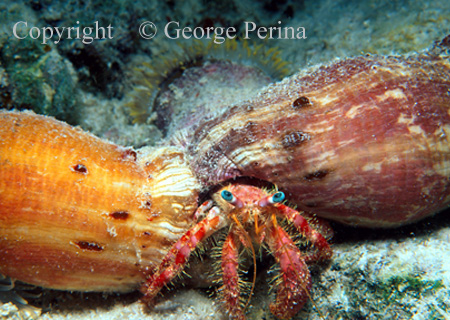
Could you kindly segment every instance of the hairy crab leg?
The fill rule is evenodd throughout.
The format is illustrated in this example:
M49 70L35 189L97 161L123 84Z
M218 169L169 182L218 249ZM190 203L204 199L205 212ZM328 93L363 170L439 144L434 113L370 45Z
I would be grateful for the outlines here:
M222 249L222 261L221 265L223 274L223 285L220 290L227 310L228 310L231 319L245 319L244 313L241 307L241 295L239 283L238 264L239 246L240 242L235 240L235 235L231 229L224 243Z
M280 268L280 278L276 280L277 293L276 298L276 302L270 305L271 312L277 317L281 319L289 319L295 315L303 306L308 300L312 282L310 274L301 252L289 236L276 222L275 216L273 216L273 224L269 229L268 236L265 241L268 245L273 255L279 264Z
M293 223L298 232L302 234L307 240L311 242L312 248L315 250L314 253L308 253L304 254L304 258L306 263L312 262L323 261L329 260L332 256L332 251L330 246L328 242L323 235L314 228L312 228L307 220L297 211L285 205L281 204L278 207L283 216ZM321 222L314 217L311 219L316 219L318 224Z
M142 286L140 291L144 293L143 302L150 306L153 304L155 297L161 289L183 270L189 258L191 252L195 249L199 242L203 241L211 235L225 226L225 221L220 214L220 210L216 207L212 207L208 212L205 218L196 224L181 237L173 246L161 263L157 271L148 277L147 281ZM198 208L195 214L196 218L203 216L205 211L211 207L212 202L207 202Z

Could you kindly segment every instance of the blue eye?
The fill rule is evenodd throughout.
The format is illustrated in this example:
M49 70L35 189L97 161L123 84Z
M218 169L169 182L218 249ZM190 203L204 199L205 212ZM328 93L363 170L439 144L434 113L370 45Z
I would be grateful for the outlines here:
M285 194L283 192L279 191L280 192L276 192L272 197L272 202L274 203L278 203L282 202L285 198Z
M221 193L222 198L226 201L231 203L232 202L233 202L235 198L233 194L229 191L227 190L223 190Z

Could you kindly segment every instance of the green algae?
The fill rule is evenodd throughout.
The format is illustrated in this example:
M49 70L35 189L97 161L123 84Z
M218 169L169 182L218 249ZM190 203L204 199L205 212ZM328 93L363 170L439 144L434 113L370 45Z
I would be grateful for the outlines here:
M71 68L61 56L51 46L42 44L29 38L19 39L10 38L2 49L1 56L1 60L5 67L8 77L9 86L7 89L12 99L11 101L2 101L3 106L9 109L30 109L38 113L52 116L70 123L76 123L76 115L75 108L77 104L77 96L74 92L76 88L76 78Z
M373 290L374 295L385 302L395 302L403 298L408 295L417 299L421 298L424 295L432 294L434 292L444 287L442 280L424 280L419 277L409 276L401 277L403 276L393 276L386 281L373 284L369 284L369 290Z

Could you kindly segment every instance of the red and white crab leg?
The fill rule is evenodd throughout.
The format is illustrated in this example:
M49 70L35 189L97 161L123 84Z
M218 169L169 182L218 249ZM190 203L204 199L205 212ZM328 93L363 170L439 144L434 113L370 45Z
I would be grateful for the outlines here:
M144 294L143 301L148 305L152 304L153 300L160 290L176 276L185 266L189 258L191 252L195 249L199 242L203 241L211 235L225 226L225 219L220 215L220 211L216 206L208 211L206 218L196 224L181 237L173 246L161 263L157 271L148 277L146 282L142 285L141 290ZM208 201L200 206L195 213L195 217L201 217L212 205L212 201Z
M222 264L221 264L223 275L223 285L220 289L226 309L229 313L230 319L245 319L244 313L241 307L241 303L240 299L241 295L239 283L238 267L239 261L238 263L239 248L240 242L235 240L235 234L231 231L228 235L222 247Z
M309 297L309 292L311 288L311 277L308 268L300 251L286 232L276 223L275 216L273 216L273 224L270 228L265 241L268 245L273 255L279 264L280 268L280 279L276 280L277 289L276 300L270 307L271 312L277 317L281 319L290 319L300 310L307 301Z
M296 228L307 240L311 242L312 248L316 251L313 253L308 253L304 254L304 258L307 263L311 262L324 261L329 260L332 256L332 251L330 245L322 234L314 228L311 227L310 224L304 216L297 211L287 206L282 204L278 204L278 209L282 216L283 216L293 223ZM310 218L315 219L317 224L321 223L316 217L312 217ZM329 227L325 225L322 229L327 229L327 232L331 233L331 231L328 231Z

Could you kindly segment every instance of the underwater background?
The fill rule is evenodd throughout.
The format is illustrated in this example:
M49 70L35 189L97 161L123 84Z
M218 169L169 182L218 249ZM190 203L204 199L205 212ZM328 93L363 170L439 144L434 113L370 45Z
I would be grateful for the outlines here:
M295 1L291 0L241 1L96 1L0 1L0 109L31 109L37 113L50 115L121 145L138 147L159 144L180 127L192 108L205 108L210 112L224 105L230 105L249 98L266 85L317 64L327 64L338 59L366 54L405 55L425 50L450 33L450 2L446 0L434 1L343 1L335 0ZM314 276L311 300L295 318L302 319L362 319L450 319L450 224L448 211L416 224L393 230L356 229L333 224L336 234L333 244L334 256L329 266L311 270ZM226 318L207 290L177 287L166 295L167 299L152 312L144 313L137 293L127 295L59 292L50 290L38 291L40 298L26 297L26 291L0 292L0 319L215 319ZM185 69L200 66L206 59L229 60L240 66L225 70L224 78L211 79L207 85L194 79L187 83L176 83ZM178 22L180 28L234 27L238 40L227 39L221 44L214 43L214 38L198 40L177 38L174 23L166 36L163 29L172 21ZM248 319L274 319L268 310L270 285L266 284L263 269L257 283ZM243 35L251 21L257 27L276 28L274 39L261 40L254 31L244 42ZM45 27L72 27L80 32L79 40L73 33L70 40L67 34L44 40ZM189 87L199 95L179 98L176 91L171 95L164 95L171 84L177 88ZM90 39L88 34L83 37L82 27L97 27L104 27L104 39ZM152 22L158 31L150 40L140 32L144 22ZM248 86L234 87L234 78L249 75ZM15 303L16 295L23 295L33 307ZM284 27L296 30L294 39L283 33ZM263 72L256 82L253 72ZM107 26L114 28L109 38Z

